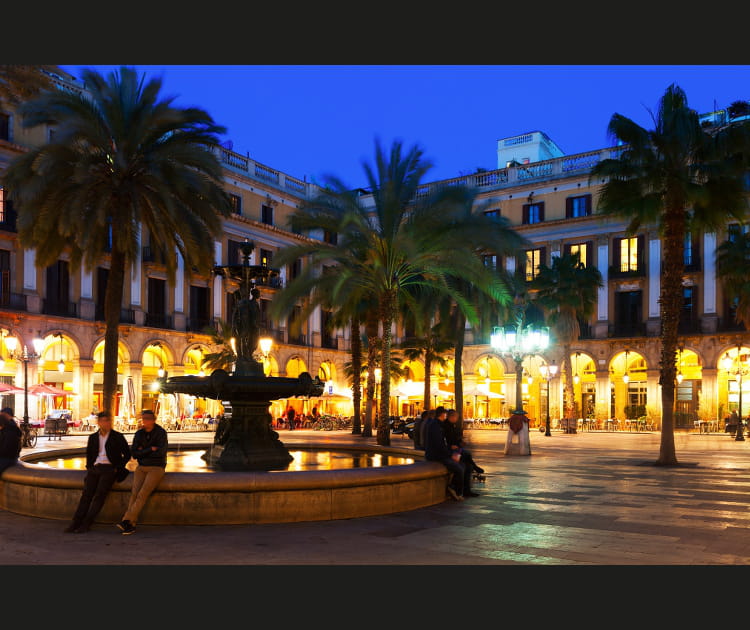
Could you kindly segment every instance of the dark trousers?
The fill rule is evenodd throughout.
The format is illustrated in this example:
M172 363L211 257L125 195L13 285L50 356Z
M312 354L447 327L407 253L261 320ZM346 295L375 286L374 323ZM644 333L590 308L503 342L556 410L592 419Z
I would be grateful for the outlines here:
M96 465L87 471L84 481L84 485L78 506L73 516L72 523L74 527L90 527L103 506L109 492L115 482L116 468L111 465Z
M449 457L438 461L445 465L451 475L449 482L449 486L453 488L458 495L465 495L471 491L472 468L469 463L463 460L457 462Z

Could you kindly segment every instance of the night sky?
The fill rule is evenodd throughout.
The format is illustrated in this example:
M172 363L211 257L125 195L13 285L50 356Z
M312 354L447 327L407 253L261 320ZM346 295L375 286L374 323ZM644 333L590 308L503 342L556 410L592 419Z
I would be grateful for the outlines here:
M749 100L750 65L594 65L485 65L200 65L138 65L137 70L163 79L162 95L176 96L175 105L201 107L229 131L221 140L231 141L233 150L294 177L320 183L327 174L336 175L352 188L366 186L362 161L373 163L376 137L387 149L394 140L401 140L407 149L417 144L433 166L424 180L434 181L497 168L496 140L532 131L544 131L568 156L613 145L605 130L613 113L625 115L644 127L653 128L651 115L667 87L674 82L686 92L689 105L702 114L726 107L735 100ZM84 67L108 73L117 66L62 66L77 78Z

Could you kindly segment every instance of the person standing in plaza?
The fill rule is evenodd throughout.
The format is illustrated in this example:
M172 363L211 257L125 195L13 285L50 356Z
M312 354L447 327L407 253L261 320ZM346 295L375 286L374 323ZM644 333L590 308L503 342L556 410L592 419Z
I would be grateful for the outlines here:
M131 454L137 461L128 508L117 526L122 530L123 535L129 535L135 532L139 514L145 505L148 499L164 477L167 461L168 438L166 430L156 423L156 416L152 410L144 409L141 414L142 427L135 432L131 448Z
M86 450L86 473L80 500L69 525L64 529L64 533L83 533L89 531L97 516L101 510L110 491L115 482L123 481L127 476L128 472L126 465L131 458L130 448L124 435L120 432L113 429L113 419L108 411L102 411L97 416L98 430L89 435Z
M6 410L0 411L0 473L9 467L17 463L21 450L21 430L14 420L12 416L8 414Z

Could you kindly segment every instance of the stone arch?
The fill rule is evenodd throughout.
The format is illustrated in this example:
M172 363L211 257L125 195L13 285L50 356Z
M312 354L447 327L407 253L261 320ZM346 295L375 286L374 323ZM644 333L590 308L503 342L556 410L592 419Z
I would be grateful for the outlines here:
M184 375L198 375L203 369L205 373L203 366L205 355L212 352L207 344L199 342L195 342L186 347L182 355L181 360L184 370Z
M317 375L322 382L335 381L337 380L337 368L333 360L327 359L321 361L320 365L318 369Z
M424 381L425 373L425 367L422 361L414 359L406 359L402 362L401 366L404 371L404 380L408 382L410 380L414 382L420 381Z
M287 377L298 377L301 373L309 371L305 362L298 354L294 354L286 361L285 370Z
M90 355L96 367L97 363L101 366L103 363L104 337L102 336L93 343ZM130 363L132 354L128 344L121 339L118 339L118 354L119 364L125 364Z

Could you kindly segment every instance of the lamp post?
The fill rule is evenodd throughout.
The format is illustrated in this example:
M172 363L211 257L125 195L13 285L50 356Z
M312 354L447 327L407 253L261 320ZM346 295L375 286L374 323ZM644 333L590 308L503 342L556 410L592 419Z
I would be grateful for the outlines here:
M18 346L18 339L12 335L5 338L5 344L11 358L22 362L24 367L24 407L23 424L29 424L28 405L28 362L39 359L43 350L44 342L41 338L36 338L32 340L33 351L29 351L27 345L24 344L21 351Z
M524 414L522 397L523 363L524 357L536 355L549 346L549 327L537 327L531 324L522 329L520 324L516 326L494 327L491 337L491 346L500 353L513 358L515 363L516 389L516 408L512 413L519 414Z
M556 375L558 368L554 361L549 365L545 364L540 366L539 370L546 383L546 425L545 436L551 436L550 424L549 405L550 384L550 380Z
M734 374L737 378L738 384L738 414L739 418L735 438L736 441L744 441L743 411L742 410L742 383L743 377L750 373L750 367L744 359L741 353L742 344L738 342L736 357L731 358L728 351L722 359L724 369L730 374Z

